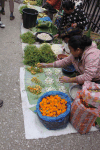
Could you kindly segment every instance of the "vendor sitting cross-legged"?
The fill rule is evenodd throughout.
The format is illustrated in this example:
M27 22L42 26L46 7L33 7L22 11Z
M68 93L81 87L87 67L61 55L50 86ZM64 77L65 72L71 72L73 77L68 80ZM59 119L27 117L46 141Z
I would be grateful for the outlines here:
M78 8L77 6L75 9L75 3L70 1L65 1L62 3L62 7L64 11L64 12L62 16L60 15L56 18L55 25L57 26L58 30L58 34L54 36L57 37L62 37L64 38L65 36L67 41L65 42L68 42L69 38L74 35L79 35L79 34L81 35L83 30L87 24L88 22L87 18L85 14L81 8L81 7Z
M97 48L96 44L92 42L92 40L86 36L75 35L69 39L68 44L71 54L67 57L64 58L64 59L53 62L55 63L51 63L45 64L47 63L42 63L38 64L39 67L46 68L52 67L57 68L65 68L70 65L73 64L76 70L77 71L78 71L80 75L71 78L66 76L63 76L59 78L60 82L73 83L84 84L84 81L90 81L98 83L100 83L100 50L98 49Z

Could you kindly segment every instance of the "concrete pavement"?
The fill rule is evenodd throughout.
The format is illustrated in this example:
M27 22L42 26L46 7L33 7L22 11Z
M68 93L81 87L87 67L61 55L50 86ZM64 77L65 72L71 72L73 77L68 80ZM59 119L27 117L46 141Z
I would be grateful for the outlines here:
M27 140L25 139L24 124L24 120L22 110L21 99L20 94L20 90L19 77L20 67L23 67L22 59L23 55L21 42L20 37L20 29L22 20L21 19L20 13L18 12L18 8L19 4L15 3L14 16L15 14L15 20L11 21L10 22L9 15L10 17L9 5L8 1L6 2L5 3L5 16L2 16L2 22L6 25L5 29L0 29L0 97L4 102L4 104L2 108L0 108L0 150L99 150L100 148L100 132L98 131L89 133L85 135L75 134L64 135L56 137L50 137L45 139L31 140Z

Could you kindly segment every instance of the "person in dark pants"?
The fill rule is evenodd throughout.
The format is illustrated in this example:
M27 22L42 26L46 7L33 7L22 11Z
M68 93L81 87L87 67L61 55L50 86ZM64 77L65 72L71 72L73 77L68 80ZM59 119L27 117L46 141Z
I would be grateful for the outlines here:
M9 0L9 4L10 12L10 20L14 20L15 18L13 14L14 10L14 0ZM1 11L0 11L2 15L5 15L5 11L4 8L5 4L5 0L0 0L1 2L1 7L2 7Z
M64 11L64 12L62 16L60 15L59 14L55 21L55 25L57 26L58 30L58 34L54 36L57 37L59 37L57 36L64 38L66 37L66 41L68 38L68 41L70 37L74 35L81 35L83 30L87 24L88 22L88 20L85 14L81 8L77 7L75 9L75 3L70 1L65 1L62 3L62 7Z
M5 26L1 21L1 11L0 13L0 28L5 28Z

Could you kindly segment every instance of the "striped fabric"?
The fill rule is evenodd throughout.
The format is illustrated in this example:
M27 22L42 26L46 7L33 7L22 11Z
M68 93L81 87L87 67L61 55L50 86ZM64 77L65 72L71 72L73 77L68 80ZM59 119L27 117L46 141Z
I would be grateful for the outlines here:
M99 112L97 112L95 108L91 109L92 108L87 108L82 104L80 100L80 96L79 95L83 93L81 92L79 92L76 97L76 98L72 104L71 109L70 118L70 122L77 131L81 134L85 134L89 132L97 117L98 115L99 117Z

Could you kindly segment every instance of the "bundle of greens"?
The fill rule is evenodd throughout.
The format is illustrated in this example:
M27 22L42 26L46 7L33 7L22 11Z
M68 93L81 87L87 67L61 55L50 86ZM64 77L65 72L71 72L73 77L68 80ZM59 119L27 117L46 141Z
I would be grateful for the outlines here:
M37 0L37 4L35 5L39 6L42 6L43 0Z
M57 32L58 32L56 27L49 21L44 21L38 20L38 22L37 26L30 29L33 33L36 32L47 32L52 34L53 35L57 34Z
M24 50L24 62L23 60L24 64L28 65L33 66L38 63L40 62L40 53L38 49L35 45L27 45Z
M20 34L20 38L21 38L23 43L27 43L32 44L36 42L36 38L35 35L34 35L30 32L29 31L25 33L21 35Z
M20 13L23 14L23 9L28 7L26 6L28 5L23 5L25 6L21 6L19 10Z
M56 56L53 52L50 45L45 43L43 44L39 47L40 54L41 58L40 56L40 62L49 63L54 62L56 60Z
M29 67L27 67L27 70L31 72L31 74L42 73L43 72L43 68L40 68L36 66L36 63L34 67L33 66Z

